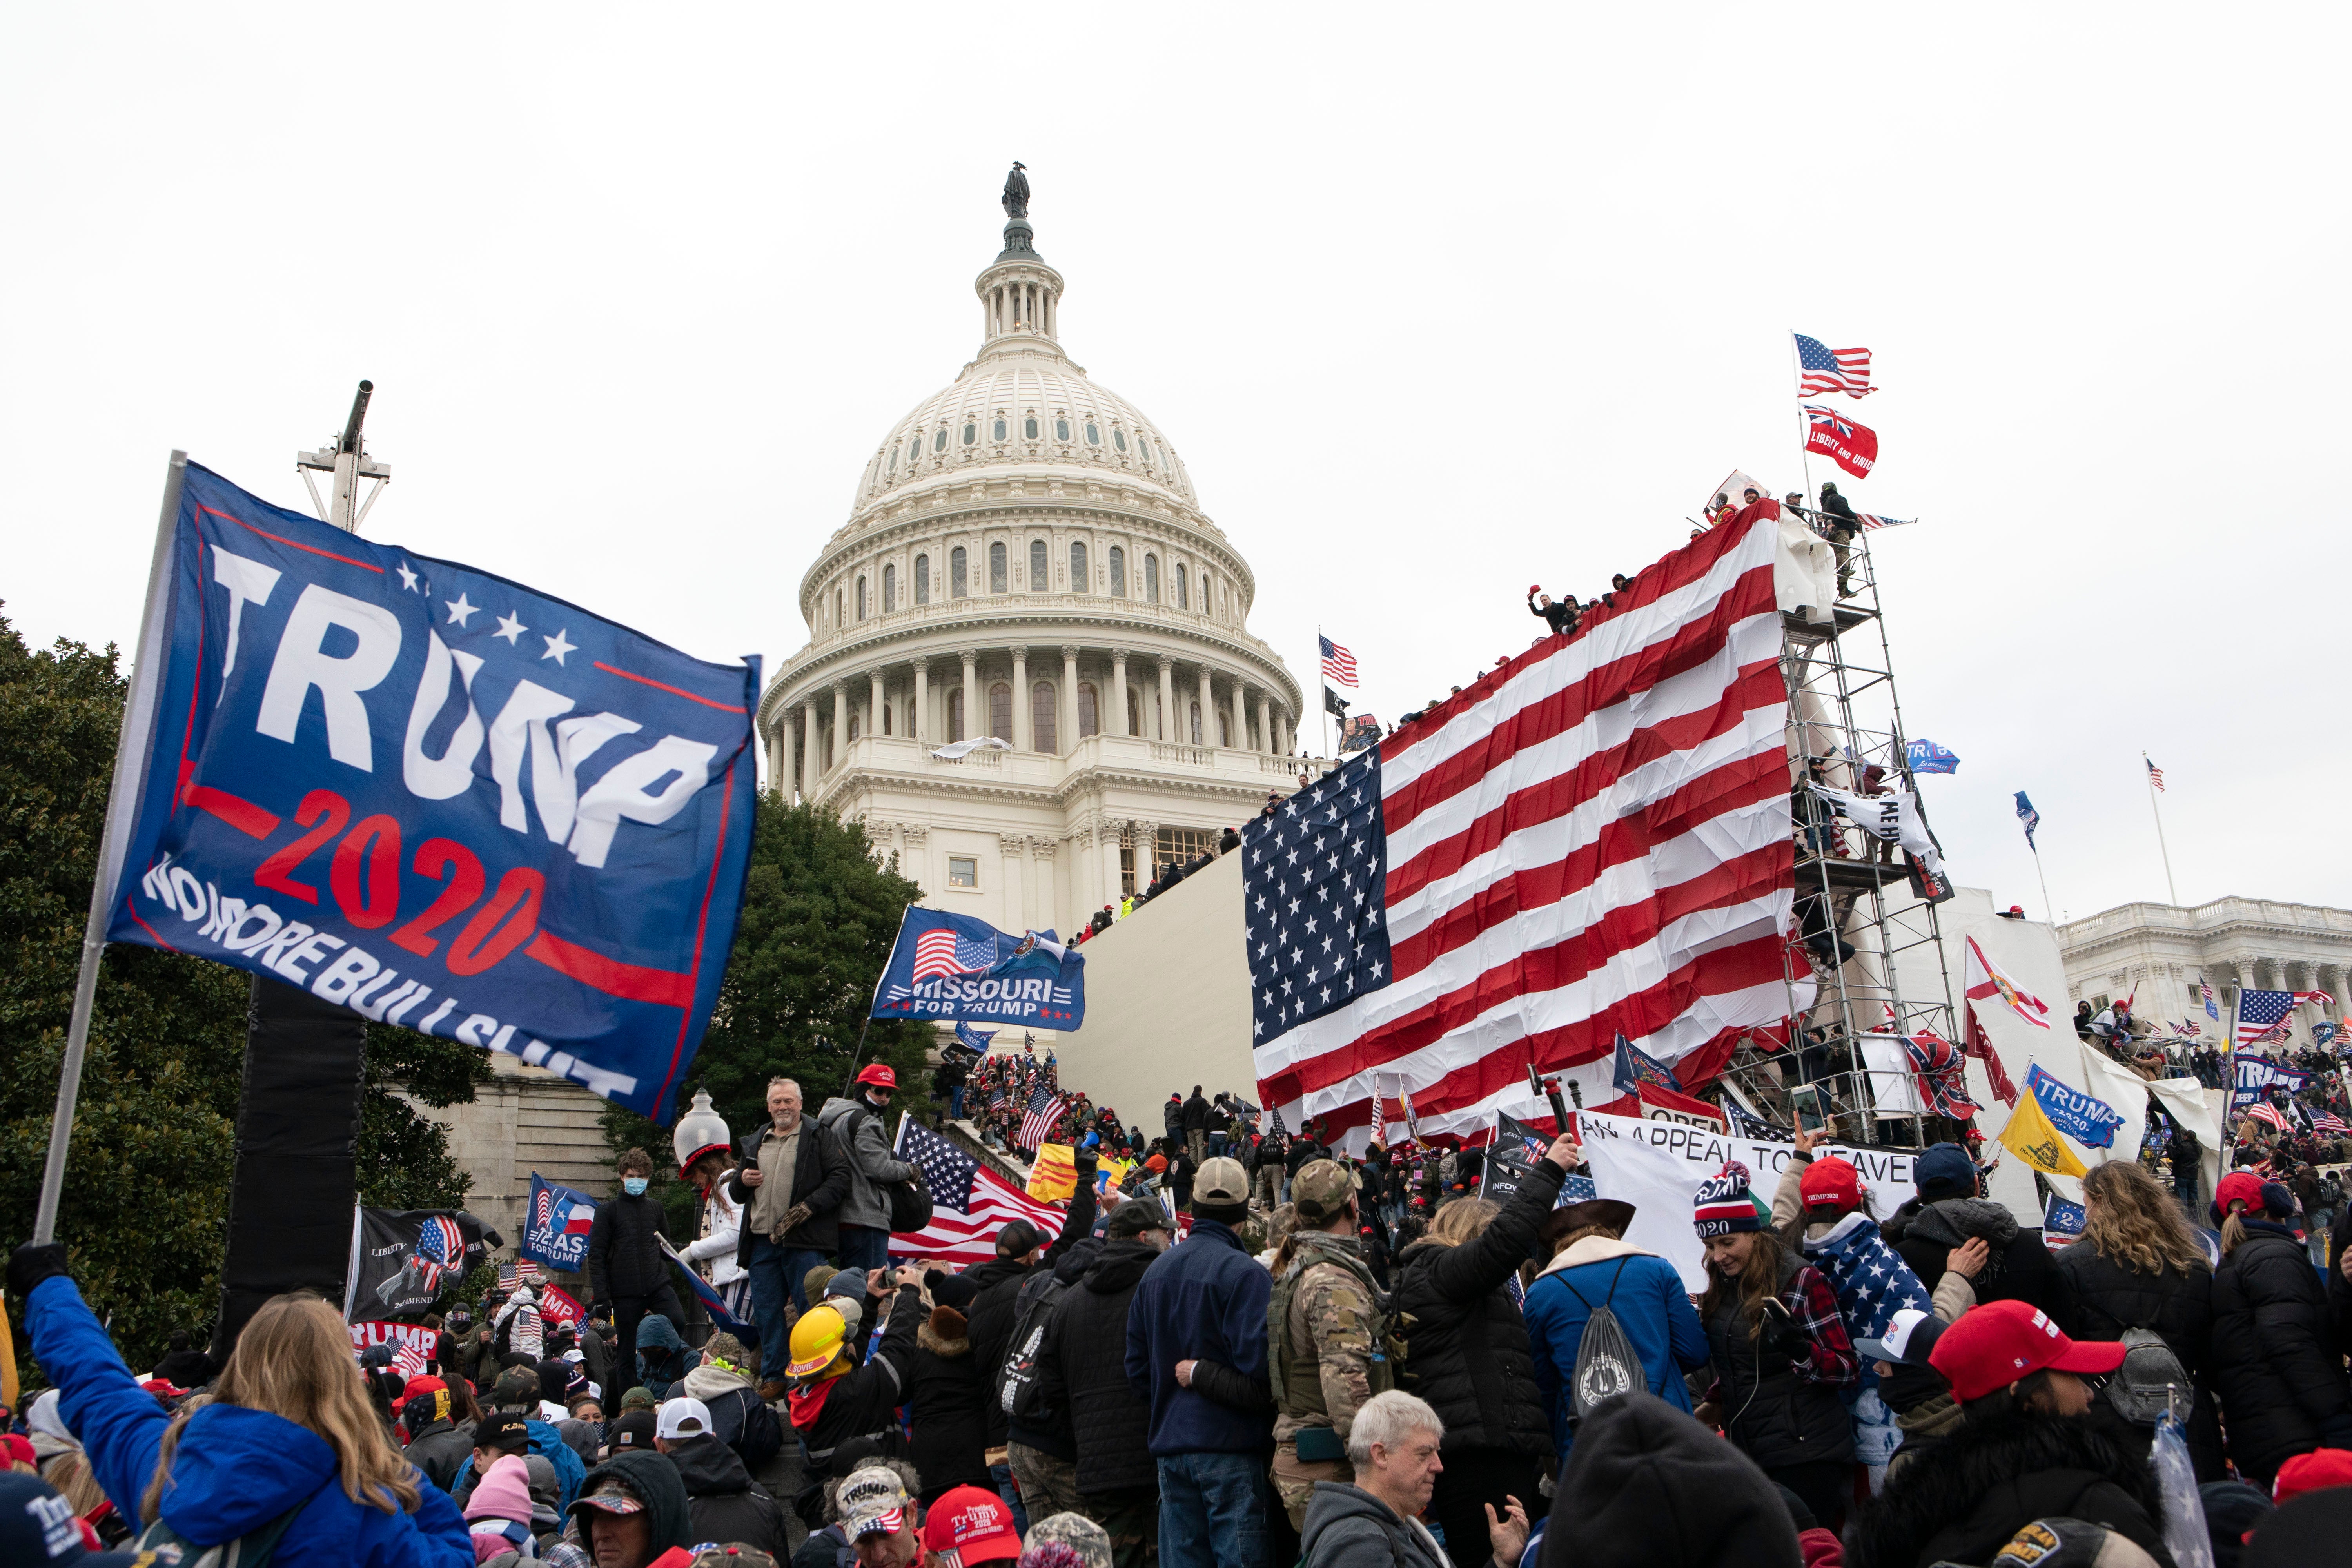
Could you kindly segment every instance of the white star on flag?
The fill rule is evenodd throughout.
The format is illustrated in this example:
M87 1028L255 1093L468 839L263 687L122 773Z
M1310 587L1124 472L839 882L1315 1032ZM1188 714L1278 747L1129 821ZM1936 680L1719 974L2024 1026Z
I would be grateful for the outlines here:
M453 602L446 602L449 614L449 623L464 627L467 626L469 617L479 607L470 605L462 590L459 599Z
M519 646L520 636L530 629L520 619L519 613L511 613L499 621L499 630L495 635L508 640L511 646Z
M419 576L404 563L397 569L405 591L416 591Z
M574 651L576 645L571 645L565 639L565 632L561 629L552 637L541 636L547 647L547 651L541 656L542 659L552 658L562 667L564 663L564 656L571 651Z

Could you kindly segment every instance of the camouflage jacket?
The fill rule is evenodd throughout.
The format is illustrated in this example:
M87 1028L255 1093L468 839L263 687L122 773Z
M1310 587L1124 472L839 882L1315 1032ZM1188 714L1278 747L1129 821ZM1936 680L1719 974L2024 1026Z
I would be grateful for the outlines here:
M1381 1340L1383 1314L1380 1294L1361 1259L1354 1239L1315 1231L1294 1237L1294 1256L1273 1297L1269 1317L1280 1319L1279 1331L1269 1322L1270 1363L1278 1412L1274 1433L1277 1442L1286 1441L1304 1426L1330 1426L1344 1438L1357 1409L1375 1393L1376 1358Z

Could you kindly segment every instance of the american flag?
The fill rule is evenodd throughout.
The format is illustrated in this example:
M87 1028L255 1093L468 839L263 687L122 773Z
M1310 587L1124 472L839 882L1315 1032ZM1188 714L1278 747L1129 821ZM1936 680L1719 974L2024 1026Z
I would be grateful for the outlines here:
M1327 637L1318 635L1322 671L1325 677L1339 684L1351 688L1358 686L1356 663L1351 652Z
M1851 1335L1858 1339L1882 1339L1898 1310L1933 1311L1930 1290L1873 1225L1834 1229L1819 1243L1807 1243L1806 1259L1822 1272L1833 1290Z
M918 982L931 977L985 972L997 962L993 939L977 940L964 937L953 930L941 928L919 933L916 947L916 959L911 978Z
M1800 396L1841 391L1858 399L1875 390L1869 384L1871 352L1864 348L1829 350L1819 340L1801 334L1794 334L1801 369Z
M422 1345L414 1340L404 1340L394 1352L391 1365L392 1369L406 1379L425 1375L428 1360Z
M2324 1007L2334 1005L2335 999L2328 992L2315 991L2297 991L2293 994L2294 1003L2298 1005L2307 1003L2313 1003Z
M2201 1030L2192 1020L2185 1020L2179 1027L2181 1034L2191 1037L2201 1037Z
M2266 1101L2258 1101L2246 1109L2246 1114L2252 1119L2264 1122L2282 1131L2288 1131L2288 1124L2283 1114L2273 1105Z
M1643 573L1603 625L1571 642L1547 638L1432 710L1420 724L1359 754L1244 830L1245 913L1260 1096L1293 1123L1327 1115L1336 1137L1370 1123L1376 1097L1412 1098L1422 1132L1473 1132L1526 1097L1526 1071L1571 1069L1583 1089L1605 1098L1618 1032L1692 1085L1706 1081L1748 1026L1777 1021L1789 1010L1780 939L1793 903L1780 626L1771 577L1780 503L1762 502L1746 527L1709 531Z
M2312 1127L2316 1131L2341 1137L2352 1134L2352 1127L2348 1127L2343 1119L2331 1112L2322 1111L2312 1115Z
M898 1257L936 1258L965 1266L994 1258L996 1233L1015 1218L1026 1220L1048 1236L1057 1235L1066 1217L1063 1213L1029 1197L947 1139L906 1118L901 1121L897 1153L919 1166L935 1207L931 1223L920 1231L891 1237L890 1252Z
M416 1266L421 1288L427 1291L437 1291L445 1276L462 1271L467 1243L456 1220L436 1215L424 1221L411 1260Z
M1042 1085L1033 1093L1016 1140L1023 1147L1034 1150L1045 1141L1066 1107L1064 1098Z
M2284 1032L2284 1026L2290 1022L2294 1002L2294 994L2291 991L2242 989L2239 993L2232 1036L2233 1043L2242 1045L2255 1042L2274 1032Z
M1915 525L1917 520L1901 520L1876 514L1858 513L1856 517L1865 530L1870 530Z
M2203 1005L2209 1017L2218 1021L2220 1017L2217 1001L2213 990L2204 978L2200 976L2199 988Z
M2144 761L2151 784L2158 792L2165 792L2164 773L2162 770L2144 754Z

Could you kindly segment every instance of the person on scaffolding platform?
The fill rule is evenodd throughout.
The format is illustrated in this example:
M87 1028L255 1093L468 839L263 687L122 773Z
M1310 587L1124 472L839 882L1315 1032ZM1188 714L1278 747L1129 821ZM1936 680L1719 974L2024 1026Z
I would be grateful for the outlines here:
M1831 803L1814 792L1813 784L1828 784L1822 773L1822 759L1810 756L1805 762L1806 774L1790 791L1792 816L1801 837L1804 854L1811 858L1844 855L1835 826L1835 811Z
M1840 598L1851 596L1851 546L1860 529L1859 519L1834 483L1826 481L1822 485L1818 517L1822 535L1832 542L1836 563L1837 589Z

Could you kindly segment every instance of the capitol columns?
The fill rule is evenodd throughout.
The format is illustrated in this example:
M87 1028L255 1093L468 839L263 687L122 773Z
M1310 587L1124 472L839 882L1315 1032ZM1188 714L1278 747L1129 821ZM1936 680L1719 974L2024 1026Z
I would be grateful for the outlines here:
M910 728L910 736L919 742L927 741L929 725L928 657L918 655L911 660L914 675L914 714Z
M1000 839L1002 885L1004 889L1004 909L1008 931L1020 931L1027 930L1027 918L1025 912L1024 884L1026 880L1025 836L1014 833L1001 833Z
M1069 755L1075 751L1079 736L1077 689L1078 683L1077 661L1079 650L1076 646L1064 645L1061 648L1063 666L1063 679L1057 700L1057 710L1061 717L1057 724L1057 748L1061 755ZM1098 701L1097 720L1099 728L1100 712Z
M845 762L848 732L847 683L845 679L836 679L832 684L834 705L834 720L832 762L836 768Z
M882 670L877 667L869 674L869 693L868 710L863 732L869 737L880 735L884 731L881 720L884 699L884 678Z
M1266 754L1276 754L1278 751L1273 727L1271 698L1268 689L1261 686L1258 690L1257 716L1260 750Z
M803 801L814 799L817 779L816 713L814 699L804 699L799 706L800 722L800 792Z
M1051 837L1032 836L1027 838L1027 847L1034 868L1035 883L1034 917L1031 923L1034 929L1063 928L1057 918L1057 887L1054 863L1059 841Z
M1180 734L1174 705L1172 678L1173 658L1166 654L1158 655L1160 710L1156 739L1174 742Z
M953 738L959 740L971 740L985 731L982 721L985 710L981 707L976 664L978 653L973 647L958 650L961 664L963 700L963 724L961 735Z
M1109 712L1104 724L1105 733L1123 737L1129 734L1128 723L1127 666L1129 650L1115 647L1111 651L1112 668L1111 693L1109 697Z
M1013 733L1011 740L1015 750L1025 752L1033 750L1031 731L1025 645L1013 645L1009 649L1012 661L1011 714Z
M1199 744L1214 748L1219 742L1214 702L1212 668L1206 662L1198 667L1198 697L1202 726Z
M1139 893L1150 881L1154 868L1158 826L1156 822L1138 820L1129 823L1134 856L1134 872ZM1110 858L1110 883L1115 894L1118 885L1119 869L1115 835Z

